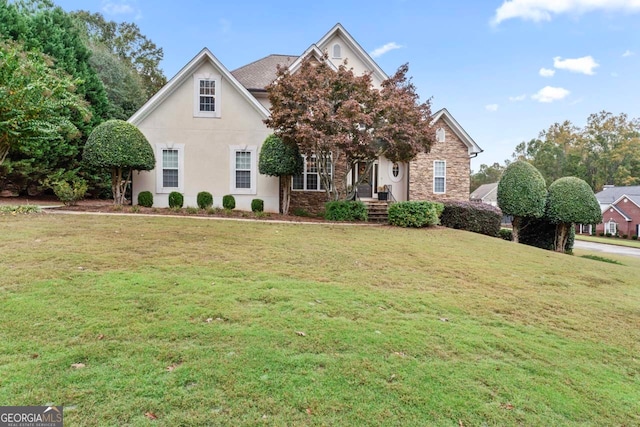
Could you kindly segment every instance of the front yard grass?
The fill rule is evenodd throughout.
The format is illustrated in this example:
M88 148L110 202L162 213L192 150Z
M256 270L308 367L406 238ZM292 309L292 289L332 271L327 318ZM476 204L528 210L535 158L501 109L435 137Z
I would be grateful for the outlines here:
M576 239L586 241L598 243L630 247L636 248L640 248L640 241L636 240L612 237L592 236L580 234L576 234Z
M640 259L626 257L623 266L568 256L456 230L213 221L184 218L43 215L0 215L0 405L64 405L67 425L93 426L391 425L479 426L484 425L640 425Z

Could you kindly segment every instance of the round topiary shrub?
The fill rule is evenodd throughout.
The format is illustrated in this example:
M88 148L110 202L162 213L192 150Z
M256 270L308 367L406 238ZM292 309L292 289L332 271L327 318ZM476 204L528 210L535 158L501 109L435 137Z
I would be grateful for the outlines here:
M184 202L184 198L182 194L174 191L169 194L169 200L168 198L170 208L178 209L183 207Z
M263 212L264 210L264 201L261 199L253 199L251 203L251 208L252 212Z
M236 204L235 199L233 195L224 195L223 198L223 208L228 210L232 210L235 208Z
M206 209L212 206L213 204L213 197L211 193L204 191L203 192L199 192L197 195L197 204L200 209Z
M138 194L138 205L145 207L152 207L153 205L153 194L149 191L143 191Z

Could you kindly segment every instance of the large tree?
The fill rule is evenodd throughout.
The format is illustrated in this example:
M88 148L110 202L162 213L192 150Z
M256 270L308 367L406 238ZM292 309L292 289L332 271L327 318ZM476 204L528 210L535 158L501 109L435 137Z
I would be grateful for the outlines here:
M346 172L358 162L366 163L367 171L358 178L363 179L379 157L384 156L393 161L405 162L411 160L421 151L429 151L434 136L430 126L431 114L429 101L420 104L414 86L406 76L409 66L403 65L394 76L383 82L380 90L373 87L370 74L357 75L343 63L333 68L326 55L319 60L305 59L297 71L291 73L286 67L278 68L277 78L267 89L271 106L271 116L265 122L284 143L297 145L304 156L315 156L323 188L327 193L328 200L350 199L359 182L354 182L350 188L347 184L348 176ZM331 167L343 161L347 166L346 171L339 176Z
M52 60L45 55L36 51L25 51L22 44L10 41L0 41L0 164L2 164L10 150L17 152L30 153L40 150L46 150L42 153L52 157L73 157L76 153L72 146L66 145L65 141L79 137L79 131L71 119L70 113L86 120L90 117L86 102L76 92L76 81L65 73L54 68ZM46 165L40 165L44 170Z
M132 171L149 170L155 168L155 157L151 146L146 138L139 129L132 124L121 120L109 120L96 127L88 138L83 151L83 158L89 165L110 170L114 204L119 205L124 204L126 191L131 179Z
M121 60L130 69L136 72L140 78L146 97L143 102L154 94L166 84L166 78L159 65L163 58L163 50L141 33L140 29L135 23L107 21L102 14L82 10L71 13L75 20L80 23L89 41L89 45L94 52L105 49Z
M481 164L479 168L478 172L471 174L470 181L470 192L472 192L482 185L485 184L495 183L499 181L506 167L496 162L491 165Z
M512 240L517 243L519 242L519 234L521 222L524 217L541 218L544 213L547 192L544 179L538 170L530 164L524 161L517 161L510 164L505 170L499 182L497 190L497 202L502 212L513 217L512 222Z

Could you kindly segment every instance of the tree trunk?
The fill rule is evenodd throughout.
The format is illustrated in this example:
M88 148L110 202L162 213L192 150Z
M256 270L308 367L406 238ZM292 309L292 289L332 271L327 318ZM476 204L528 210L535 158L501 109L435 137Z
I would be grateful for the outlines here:
M287 215L289 211L290 204L291 186L292 176L288 175L289 176L284 176L280 177L280 181L282 197L281 208L281 214Z
M569 233L569 229L570 223L559 223L556 225L555 248L554 248L556 252L564 253Z
M112 169L111 167L111 179L112 193L114 205L116 205L120 204L119 201L119 189L120 187L119 182L121 178L120 177L120 170L117 168L113 167Z
M517 216L514 216L512 220L512 241L516 243L519 243L519 236L521 221L521 217Z

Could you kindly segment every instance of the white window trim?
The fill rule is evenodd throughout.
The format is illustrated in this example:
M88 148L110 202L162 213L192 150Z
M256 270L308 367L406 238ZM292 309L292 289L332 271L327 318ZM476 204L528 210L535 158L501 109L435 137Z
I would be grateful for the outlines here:
M612 234L610 235L615 235L618 231L618 226L617 222L613 221L614 220L609 220L605 225L605 234L608 233ZM611 230L611 226L612 224L615 225L615 230L613 233L609 230Z
M254 195L257 194L257 146L248 146L232 145L230 148L229 164L230 174L230 180L229 185L231 194L250 194ZM250 172L251 188L236 188L236 152L251 152L251 168Z
M403 163L399 162L389 162L388 167L388 175L391 181L396 183L401 182L404 176L404 167ZM399 172L397 177L396 178L393 174L393 167L395 163L397 163L399 168Z
M302 155L303 159L303 171L301 174L303 178L303 189L297 189L293 188L293 180L292 178L291 189L293 191L318 192L323 192L327 191L322 187L320 172L318 166L318 172L314 172L310 174L319 175L318 176L318 189L307 189L307 175L311 173L307 172L307 156ZM333 177L335 169L333 162L333 158L331 153L331 170L330 175ZM316 157L314 153L311 157Z
M446 134L444 128L441 127L436 130L436 142L440 143L444 143L446 139Z
M193 82L194 90L193 109L194 107L193 113L194 117L213 118L217 118L221 117L221 76L213 74L195 74ZM199 105L200 103L200 80L211 80L215 81L215 111L200 111Z
M445 194L446 192L447 183L446 174L447 176L446 170L447 172L446 160L435 160L433 163L433 193L436 194ZM436 176L436 163L444 163L444 176ZM436 178L444 178L444 187L443 191L439 192L440 191L436 191Z
M338 43L334 43L331 50L332 52L332 58L337 59L341 59L342 57L342 46ZM337 56L335 55L337 46L339 55Z
M156 143L156 193L160 194L169 193L173 191L184 192L184 144L168 143ZM163 150L178 150L178 187L163 187Z

